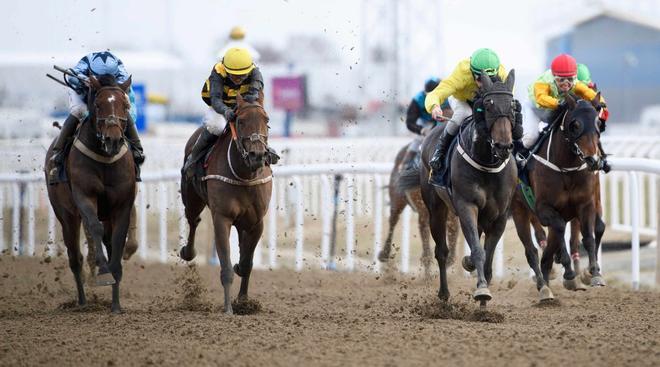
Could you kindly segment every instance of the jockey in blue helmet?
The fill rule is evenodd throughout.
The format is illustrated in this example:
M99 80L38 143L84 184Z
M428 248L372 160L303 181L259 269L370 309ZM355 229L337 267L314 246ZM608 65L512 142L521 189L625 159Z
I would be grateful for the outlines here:
M90 75L97 77L104 75L113 75L118 83L123 83L130 77L120 59L108 51L92 52L84 57L71 70L74 74L82 76L78 78L65 76L66 80L73 88L68 90L69 98L69 115L63 124L61 131L53 147L53 154L50 161L52 167L48 170L49 183L56 183L65 160L64 149L67 143L73 136L79 123L85 120L89 113L87 103L89 88L83 77ZM143 149L135 126L136 112L134 91L130 87L128 94L131 105L128 122L126 127L125 136L131 147L136 164L142 164L144 160Z

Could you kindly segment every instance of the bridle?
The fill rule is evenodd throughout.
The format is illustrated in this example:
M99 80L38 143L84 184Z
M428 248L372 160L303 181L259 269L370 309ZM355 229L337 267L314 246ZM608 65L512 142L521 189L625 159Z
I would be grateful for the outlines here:
M248 159L249 152L245 148L244 142L248 141L251 142L258 142L262 144L267 149L267 135L257 133L253 133L247 136L240 136L240 128L241 124L237 114L235 122L231 122L229 123L232 135L232 139L236 144L239 153L244 160ZM264 108L258 104L249 104L251 105L246 105L241 108L242 110L247 109L256 108L260 109L265 112Z
M509 91L505 90L493 90L484 93L481 97L485 108L485 104L495 105L495 100L486 98L492 95L504 95L512 97L511 107L504 112L498 112L490 114L486 118L486 111L484 111L484 119L489 132L496 120L500 118L508 118L510 124L512 129L514 128L514 123L515 119L513 107L513 93ZM496 144L493 140L490 134L488 134L487 140L490 145L492 151L496 148Z
M115 105L111 104L111 113L103 118L96 117L95 119L98 127L98 124L101 123L106 125L106 127L111 127L115 126L119 127L122 135L121 139L125 139L124 130L122 127L122 122L125 127L129 119L126 117L120 117L115 114L114 106ZM94 92L94 98L89 101L92 103L102 91L120 91L126 99L126 94L124 90L117 86L105 86L100 88ZM97 129L96 128L96 134L97 138L104 142L105 138L104 134ZM97 116L95 105L94 107L94 116Z

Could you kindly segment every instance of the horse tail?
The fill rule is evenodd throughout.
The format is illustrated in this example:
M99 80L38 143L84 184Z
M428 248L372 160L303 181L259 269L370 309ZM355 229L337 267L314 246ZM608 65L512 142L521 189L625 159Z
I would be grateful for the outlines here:
M420 173L420 167L416 165L416 167L399 172L399 176L396 181L396 187L398 191L404 193L404 192L418 188L421 186Z

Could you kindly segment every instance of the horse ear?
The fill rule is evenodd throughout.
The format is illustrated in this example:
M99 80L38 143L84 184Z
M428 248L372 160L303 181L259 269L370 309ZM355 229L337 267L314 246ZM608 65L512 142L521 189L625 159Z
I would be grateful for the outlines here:
M132 75L124 82L119 84L119 86L124 92L128 93L129 88L131 87L132 81Z
M515 69L511 69L511 70L507 76L505 83L506 86L509 91L513 91L513 89L515 82Z
M487 91L491 89L493 84L491 80L489 75L484 72L483 71L479 78L485 90L487 90Z
M568 105L571 110L575 109L577 105L577 102L570 93L567 93L565 99Z
M599 110L601 106L601 94L602 93L598 92L595 97L591 100L591 103L596 110Z
M100 82L95 78L93 74L90 73L88 76L90 85L92 89L93 90L97 90L101 88Z

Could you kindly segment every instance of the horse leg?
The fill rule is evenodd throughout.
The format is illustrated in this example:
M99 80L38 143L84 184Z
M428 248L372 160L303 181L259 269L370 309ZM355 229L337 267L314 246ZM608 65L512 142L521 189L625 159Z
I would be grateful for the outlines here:
M529 225L530 221L540 224L537 219L531 219L534 217L523 205L519 205L518 201L514 200L512 207L512 213L517 233L525 249L525 254L528 264L535 274L536 284L539 295L541 301L553 299L554 297L549 287L546 283L541 272L539 264L538 252L532 240L531 230ZM536 228L534 233L538 235Z
M476 206L461 200L457 200L456 205L457 213L460 213L459 217L462 231L469 245L471 254L469 258L465 259L464 263L473 265L477 271L477 288L473 295L474 300L479 301L483 304L493 298L488 288L488 282L486 281L484 269L485 257L484 251L480 244L480 235L477 222L478 210Z
M506 225L507 220L507 216L504 215L494 221L491 225L489 229L485 234L485 239L484 246L486 255L484 267L484 272L487 283L489 286L491 284L492 276L492 263L494 252L498 242L502 236L504 232Z
M110 258L109 268L116 282L112 286L112 303L111 307L112 313L118 314L122 312L119 299L119 287L123 274L123 270L121 262L123 257L128 230L130 223L130 218L132 209L132 205L118 210L114 216L110 226L111 234L111 245L108 254Z
M87 247L88 251L86 259L88 265L89 271L89 278L86 278L86 282L93 282L95 285L95 280L97 267L96 262L96 249L93 243L94 243L92 239L85 226L82 226L85 236L87 243Z
M403 195L396 192L397 191L391 187L389 191L390 199L390 213L389 222L388 235L383 248L380 252L378 256L379 261L384 262L389 261L391 254L393 233L397 223L398 223L400 216L407 204Z
M79 216L66 213L61 216L62 231L65 244L67 249L70 268L74 276L78 297L78 304L82 306L86 304L86 299L83 285L82 274L83 261L82 254L80 250L80 230L81 220Z
M128 230L128 237L124 248L123 259L128 261L132 256L138 249L137 234L137 213L134 205L131 209L130 220Z
M585 210L580 220L581 226L581 231L583 239L583 244L589 256L589 272L592 276L591 281L591 286L605 286L604 282L600 273L600 268L597 260L596 243L594 236L595 223L596 219L596 214L593 206L588 206Z
M229 243L230 229L232 224L230 220L220 214L213 213L214 232L215 238L216 249L220 263L221 269L221 274L220 278L224 291L224 312L227 314L232 314L233 312L231 304L231 288L233 280L233 273L230 255L230 241Z
M104 226L98 219L97 212L98 214L97 201L84 196L84 194L76 190L72 190L73 196L79 210L83 224L88 235L88 240L92 241L89 245L94 247L96 263L98 267L98 274L96 278L96 285L101 286L114 284L115 282L108 268L108 262L102 250L102 239L104 231Z
M541 249L545 248L547 245L547 237L545 231L543 227L536 216L532 215L530 217L530 222L534 229L534 234L536 241L538 245Z
M431 263L432 259L430 247L429 215L428 211L424 205L418 205L418 227L419 229L423 252L422 253L421 262L424 269L424 273L426 278L430 278L431 274Z
M447 216L446 226L447 230L447 244L449 251L447 259L447 266L451 266L455 261L456 247L458 239L459 229L459 222L458 218L452 212L448 211Z
M558 212L554 208L544 205L538 208L537 213L542 224L547 225L549 229L548 244L542 255L541 264L542 273L546 282L549 282L549 275L553 262L553 256L558 252L560 261L564 269L564 287L570 290L578 290L578 285L575 278L576 274L571 267L571 260L565 246L564 237L566 223Z
M446 264L449 251L447 247L446 238L446 230L447 210L448 210L444 204L436 202L435 208L429 211L430 231L435 243L435 257L438 263L439 269L440 286L438 296L441 300L446 301L449 299L450 295L448 288L447 274L446 272L447 264Z
M241 231L239 238L240 259L238 264L234 265L234 272L241 277L241 282L238 297L247 299L248 288L250 275L253 267L253 255L263 231L263 221L259 221L255 226L248 230Z
M102 240L104 245L105 246L108 259L112 258L112 233L113 235L112 228L112 224L111 220L102 221L104 229L103 238Z
M180 250L180 258L186 261L191 261L196 257L195 244L195 239L196 229L201 220L200 215L205 207L203 199L198 196L191 184L182 184L182 188L186 191L186 195L182 195L182 199L185 209L185 214L189 227L189 232L187 242Z
M606 225L602 219L602 215L600 213L596 215L594 233L595 231L595 253L597 265L599 260L598 256L602 238L605 231ZM604 279L602 279L602 284L599 284L603 286L605 285Z

